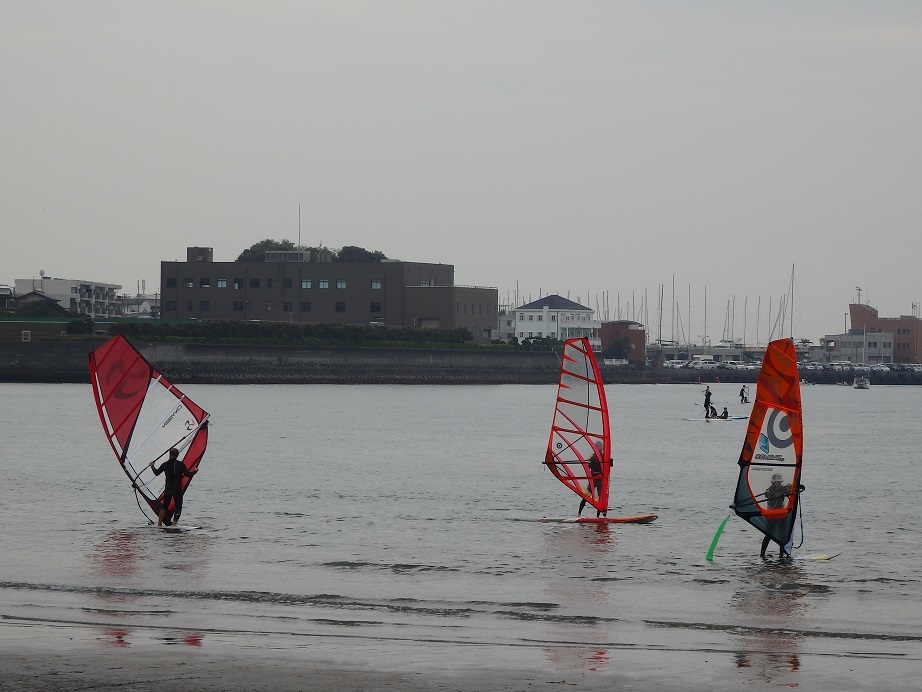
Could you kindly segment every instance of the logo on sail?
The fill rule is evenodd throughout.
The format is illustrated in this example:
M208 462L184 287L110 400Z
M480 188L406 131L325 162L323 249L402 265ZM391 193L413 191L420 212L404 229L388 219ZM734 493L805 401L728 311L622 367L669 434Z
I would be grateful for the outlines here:
M769 439L765 434L759 434L759 447L762 452L767 454L770 450Z

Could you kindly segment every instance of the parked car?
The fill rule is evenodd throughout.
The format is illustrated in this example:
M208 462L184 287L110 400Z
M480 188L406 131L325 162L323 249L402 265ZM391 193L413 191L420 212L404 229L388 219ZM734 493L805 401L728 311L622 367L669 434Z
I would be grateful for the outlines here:
M700 359L698 360L691 361L691 365L689 367L693 369L701 369L706 370L715 369L718 367L718 363L711 359Z

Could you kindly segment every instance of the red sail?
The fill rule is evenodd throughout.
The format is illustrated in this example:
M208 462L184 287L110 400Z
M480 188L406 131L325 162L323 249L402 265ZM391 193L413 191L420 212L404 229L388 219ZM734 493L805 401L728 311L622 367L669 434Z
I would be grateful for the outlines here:
M758 381L755 399L739 461L740 472L733 507L736 513L782 546L789 545L795 523L799 499L803 451L803 425L799 377L794 344L789 338L768 343Z
M608 509L609 487L611 464L611 446L609 418L603 382L589 340L585 338L567 339L564 344L557 398L545 460L548 469L566 486L598 510L604 512Z
M208 434L208 414L159 373L123 336L119 334L89 354L89 364L92 388L103 429L119 463L132 483L136 493L142 497L156 516L163 507L161 502L164 486L164 477L155 475L147 465L156 460L158 466L166 459L171 448L179 449L179 458L190 472L197 468L205 452ZM182 477L183 490L191 479Z

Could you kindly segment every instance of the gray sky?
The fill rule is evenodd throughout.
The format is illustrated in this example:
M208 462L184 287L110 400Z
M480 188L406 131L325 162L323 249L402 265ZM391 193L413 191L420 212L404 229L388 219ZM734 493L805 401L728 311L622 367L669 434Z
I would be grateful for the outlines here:
M701 341L707 288L707 332L715 343L726 335L726 312L735 295L734 336L754 339L757 308L761 341L795 270L794 336L813 339L840 330L857 285L884 316L907 314L922 300L920 212L922 204L922 2L757 2L339 1L59 2L3 0L0 4L0 88L3 92L0 181L0 283L45 274L122 284L131 293L144 278L149 292L159 290L159 261L184 258L187 245L212 246L217 260L230 261L259 239L298 240L307 245L361 246L401 260L454 263L457 284L497 286L502 302L556 293L614 312L647 298L649 331L658 336L658 286L666 287L662 337L671 338L673 280L685 335Z

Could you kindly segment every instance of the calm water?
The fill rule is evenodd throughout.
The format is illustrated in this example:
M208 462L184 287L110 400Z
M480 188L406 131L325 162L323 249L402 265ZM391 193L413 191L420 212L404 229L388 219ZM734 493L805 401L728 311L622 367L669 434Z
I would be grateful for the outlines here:
M185 391L213 415L209 451L186 496L184 521L202 529L177 536L148 528L101 432L88 385L0 385L5 412L0 497L6 530L0 534L0 614L9 622L92 628L101 646L182 641L196 645L232 640L243 646L310 650L311 655L389 668L479 665L596 674L656 660L657 652L679 652L674 665L710 666L731 681L799 684L840 656L853 686L872 685L893 661L920 665L922 637L919 545L922 537L918 448L922 391L913 387L805 387L804 555L844 551L835 561L761 561L759 534L739 519L731 519L712 564L703 555L732 498L745 421L711 423L684 421L700 413L700 387L690 385L608 386L614 434L615 477L612 495L619 514L658 513L654 524L600 527L538 523L538 516L572 516L579 502L542 467L555 386L188 386ZM741 416L737 385L715 385L714 404Z

